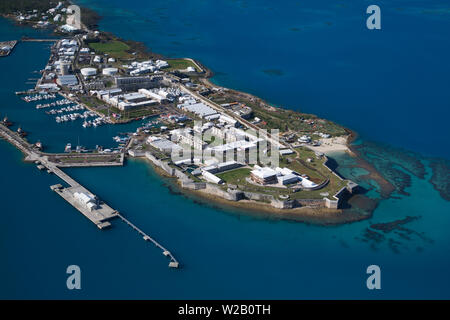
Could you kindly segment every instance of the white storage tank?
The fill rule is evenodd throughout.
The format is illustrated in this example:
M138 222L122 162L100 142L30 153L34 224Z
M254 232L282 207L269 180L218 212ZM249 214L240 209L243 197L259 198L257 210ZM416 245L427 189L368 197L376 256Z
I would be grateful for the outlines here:
M104 74L102 75L108 76L112 76L117 74L118 73L118 69L116 68L104 68L102 72Z
M93 68L83 68L82 70L81 68L81 73L85 78L89 77L94 76L97 74L97 69Z

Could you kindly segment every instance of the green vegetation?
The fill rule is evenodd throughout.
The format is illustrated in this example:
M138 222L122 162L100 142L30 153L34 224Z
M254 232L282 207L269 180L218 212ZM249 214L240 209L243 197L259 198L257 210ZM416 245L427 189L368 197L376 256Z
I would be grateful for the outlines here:
M248 95L237 92L233 90L230 90L225 93L222 92L210 94L208 98L219 104L235 102L240 102L252 108L254 116L260 118L262 121L257 125L261 128L266 129L278 129L282 132L297 132L300 134L311 134L316 131L318 132L327 133L333 136L337 136L346 135L347 133L343 127L337 124L327 120L318 118L317 116L310 114L305 114L300 112L271 106L259 99L253 99Z
M251 168L241 168L216 175L228 184L233 184L237 185L239 189L262 194L271 195L277 199L280 199L280 196L289 196L290 199L322 199L326 197L332 198L341 188L345 186L347 182L339 178L333 174L323 165L324 159L317 159L314 152L308 149L300 148L300 155L297 159L295 154L281 158L280 167L287 167L299 173L308 175L310 179L318 184L329 181L324 187L318 190L303 190L295 192L292 188L256 185L246 181L246 177L249 177ZM305 162L309 158L314 160L311 162ZM224 185L224 190L228 187Z
M98 27L98 22L101 18L101 17L98 13L93 10L89 9L90 8L81 7L81 20L84 25L90 30L95 29Z
M111 40L113 41L101 42L97 42L89 43L89 47L99 54L107 54L111 57L114 57L120 59L129 58L132 56L131 55L128 51L130 48L127 44L121 41L117 40Z
M240 168L238 169L237 169L218 174L217 175L219 178L230 184L235 184L244 183L247 176L248 178L252 169L248 168Z
M254 113L254 115L264 121L259 127L270 129L275 128L283 132L288 131L294 131L302 133L310 133L318 131L319 132L331 134L333 136L338 136L347 134L344 128L330 121L322 119L310 114L303 114L290 110L278 108L269 109L256 106L252 106Z
M166 61L168 62L170 67L169 68L168 70L184 70L188 68L189 67L193 67L198 73L200 70L198 68L192 61L184 59L170 59Z
M140 108L124 111L118 109L118 108L110 106L106 106L98 109L98 105L93 107L92 104L85 104L89 106L89 107L96 108L97 111L105 115L109 115L113 120L112 115L113 113L118 114L122 117L114 121L119 123L133 120L139 118L158 115L161 112L156 108L150 107L146 107Z
M141 108L133 109L129 111L121 111L119 112L122 116L121 120L130 120L146 116L151 116L159 114L160 110L150 107L143 107L145 108Z

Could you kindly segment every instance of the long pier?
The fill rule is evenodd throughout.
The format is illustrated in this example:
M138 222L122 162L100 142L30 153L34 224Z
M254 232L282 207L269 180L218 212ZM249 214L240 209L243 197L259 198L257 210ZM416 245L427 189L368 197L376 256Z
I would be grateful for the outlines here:
M24 42L55 42L59 40L60 39L45 39L29 38L22 38L21 41Z
M170 267L175 268L179 268L179 263L170 251L169 251L159 243L140 229L120 214L117 214L118 219L119 218L125 223L140 234L143 238L144 240L152 242L155 246L162 250L163 255L164 255L170 258L169 268Z
M99 228L103 229L111 226L110 220L115 217L119 218L142 236L145 241L149 241L162 250L163 255L170 257L169 268L179 268L179 263L169 250L168 250L150 236L144 232L116 211L103 202L98 201L95 195L80 184L58 167L61 166L89 166L89 163L74 163L71 165L52 162L50 159L56 159L57 154L46 154L36 150L32 145L21 137L18 133L14 132L1 122L0 124L0 135L9 142L24 153L26 157L25 160L29 162L34 162L40 170L47 169L47 173L53 173L69 185L70 187L65 188L59 184L50 186L50 188L69 203ZM123 153L120 157L120 163L108 162L99 162L93 164L96 166L111 166L122 165L124 160ZM80 155L75 154L74 157L80 157ZM96 157L102 156L95 153ZM63 156L71 156L69 155L60 155Z

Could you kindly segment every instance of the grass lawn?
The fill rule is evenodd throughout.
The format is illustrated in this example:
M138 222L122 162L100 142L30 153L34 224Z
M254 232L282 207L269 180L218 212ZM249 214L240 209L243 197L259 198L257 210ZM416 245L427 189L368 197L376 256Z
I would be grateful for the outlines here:
M127 58L131 57L131 54L126 51L130 49L130 48L127 44L121 41L115 40L107 42L105 42L89 43L89 47L99 54L107 54L111 57L119 58Z
M252 169L248 168L241 168L233 170L222 173L216 175L227 183L234 184L243 183L245 182L245 178L249 176Z
M192 67L198 72L200 71L195 64L188 60L182 59L170 59L166 61L169 63L169 70L184 70L188 68L188 67Z

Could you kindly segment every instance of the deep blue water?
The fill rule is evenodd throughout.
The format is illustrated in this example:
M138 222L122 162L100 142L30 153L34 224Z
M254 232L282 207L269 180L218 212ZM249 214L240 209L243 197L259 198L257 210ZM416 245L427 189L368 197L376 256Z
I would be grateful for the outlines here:
M154 51L174 57L194 57L217 73L213 80L219 84L256 94L275 104L324 116L354 129L365 138L420 152L424 154L449 158L447 120L450 115L450 62L450 6L447 0L384 0L375 2L381 7L382 29L374 31L366 29L366 9L373 1L308 0L304 1L281 0L203 1L155 0L150 3L145 0L122 1L118 0L78 0L77 3L93 6L104 18L99 25L104 29L112 31L124 38L143 41Z
M48 188L59 180L36 169L34 165L23 163L21 153L5 142L0 140L1 198L0 251L2 255L0 298L275 298L449 298L449 244L450 203L441 198L428 181L431 174L427 159L419 157L426 169L425 179L421 179L402 169L411 180L407 195L395 193L393 198L381 201L372 218L362 222L335 227L317 226L258 217L206 206L171 192L145 161L131 161L123 168L68 169L72 176L169 248L184 265L181 270L168 270L166 258L118 220L110 230L100 231ZM329 0L319 8L311 3L286 7L270 5L263 1L218 2L190 1L189 5L175 1L156 2L128 1L126 12L120 1L89 1L103 8L102 28L128 38L144 41L156 51L175 56L193 56L217 72L215 82L256 93L274 103L317 113L345 124L360 132L363 140L376 140L420 152L446 157L444 128L437 126L444 117L448 80L442 76L448 65L443 58L449 45L441 39L448 31L448 13L420 14L424 2L400 2L395 7L407 8L396 12L388 1L381 34L372 34L363 29L364 19L356 5L337 6ZM107 144L120 128L82 129L81 123L56 125L50 117L18 99L12 92L26 88L25 82L44 66L48 56L48 44L21 43L10 57L0 60L0 115L6 114L31 132L30 140L39 139L51 150L61 150L69 138L74 143L79 136L83 144ZM402 219L407 216L420 217L404 227L412 231L408 240L393 231L379 244L364 237L365 229L372 224ZM67 291L65 268L71 264L80 265L82 272L82 291ZM382 291L367 291L365 269L372 264L379 264L382 270ZM13 26L0 18L0 39L15 39L38 31ZM414 130L417 121L421 94L428 97L428 104L422 110L440 112L433 125L424 120L420 130ZM352 159L342 154L336 154L340 172L356 181L365 171L351 167ZM428 39L428 47L413 64L409 48L419 48L420 36ZM370 197L378 197L377 187L372 181L365 181ZM400 77L414 88L405 89L406 95L390 87L401 85ZM402 18L393 25L396 36L389 33L389 15ZM382 157L396 162L402 152L397 150ZM126 15L137 24L119 24L118 15ZM383 55L374 61L373 42L377 42ZM430 127L434 132L432 142L420 144L421 134L430 137ZM283 75L276 77L263 72L268 69L280 69ZM369 49L366 58L356 54L363 46ZM425 79L410 75L414 70L429 76ZM420 33L415 37L410 36L411 28ZM337 77L336 68L341 68L343 77ZM426 24L419 29L417 19ZM399 37L405 40L402 47L398 42ZM229 31L223 27L228 21Z

